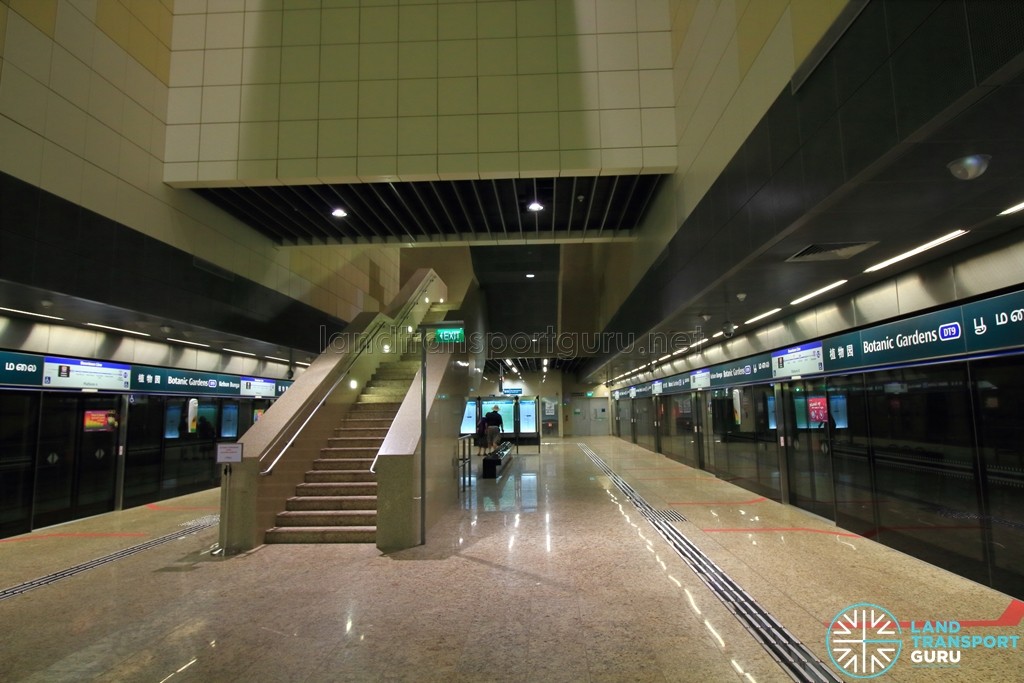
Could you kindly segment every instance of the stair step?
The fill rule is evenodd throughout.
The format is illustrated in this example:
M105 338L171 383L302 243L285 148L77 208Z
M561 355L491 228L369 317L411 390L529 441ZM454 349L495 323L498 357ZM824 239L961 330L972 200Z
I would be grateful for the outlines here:
M371 448L379 449L385 437L367 436L368 437L355 436L346 436L329 437L327 440L330 447L348 447Z
M330 483L353 482L376 482L376 474L367 469L359 470L333 469L318 469L307 471L305 475L305 483Z
M371 417L349 417L344 420L341 427L335 428L335 433L341 434L340 430L352 429L353 430L365 430L369 429L387 431L393 422L394 416L377 418Z
M333 430L338 438L355 437L376 438L382 440L386 437L390 425L390 421L381 421L388 424L379 427L363 426L358 426L354 427L350 426L338 427Z
M313 470L355 470L368 471L373 462L373 458L321 458L313 461Z
M288 511L280 513L276 516L276 526L281 527L343 527L376 526L376 510L314 510L312 511Z
M376 539L376 526L336 527L314 527L276 527L267 531L265 535L265 543L374 543Z
M318 510L363 510L376 509L377 503L377 497L372 495L331 496L297 496L286 499L286 510L291 511Z
M377 496L377 482L326 482L324 483L301 483L296 486L296 497L321 496L345 496L349 495L364 496Z
M326 459L361 458L372 458L376 456L380 446L374 447L339 447L331 446L320 449L321 458Z
M395 406L396 413L399 405L400 407L400 401L395 401L395 394L369 394L364 392L359 395L356 405L367 404L387 404ZM404 397L404 394L400 395Z

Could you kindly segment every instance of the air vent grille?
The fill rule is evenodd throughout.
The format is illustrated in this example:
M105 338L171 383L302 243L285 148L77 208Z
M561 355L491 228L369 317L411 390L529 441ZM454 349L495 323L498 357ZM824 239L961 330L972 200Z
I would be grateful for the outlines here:
M811 244L787 259L786 262L800 262L821 261L840 260L847 259L877 244L877 242L842 242L840 243L831 243Z

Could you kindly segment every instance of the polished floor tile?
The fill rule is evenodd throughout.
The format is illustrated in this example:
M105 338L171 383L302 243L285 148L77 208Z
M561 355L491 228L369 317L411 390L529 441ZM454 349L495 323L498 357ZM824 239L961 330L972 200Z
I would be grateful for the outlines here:
M498 480L476 480L457 506L429 531L426 545L386 555L367 545L272 545L226 559L215 555L216 525L0 602L0 642L0 680L5 681L449 681L789 681L789 676L586 453L592 452L656 511L676 511L686 519L671 524L834 671L825 642L829 623L846 606L866 602L884 606L900 619L959 619L966 633L1020 635L1020 616L999 618L1016 604L1011 598L834 527L831 522L762 497L610 436L546 441L542 454L520 452ZM217 512L219 492L210 491L0 541L0 590L187 527ZM905 651L881 681L1012 680L1019 678L1019 649L964 651L959 667L940 670L910 661L911 641L905 627Z

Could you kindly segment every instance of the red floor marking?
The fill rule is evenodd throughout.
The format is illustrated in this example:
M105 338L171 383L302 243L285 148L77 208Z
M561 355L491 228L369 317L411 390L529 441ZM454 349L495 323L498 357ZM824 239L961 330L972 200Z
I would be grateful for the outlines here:
M210 510L219 510L219 507L206 506L194 507L164 506L152 503L144 505L145 507L152 510L167 511L187 511Z
M767 498L763 497L753 499L744 501L707 501L685 502L669 502L668 504L672 506L681 505L735 505L759 503L768 500Z
M963 628L994 627L1014 627L1019 626L1024 616L1024 602L1016 599L1012 599L1004 611L997 619L960 620L956 620ZM911 621L900 621L899 623L902 628L909 629L911 625ZM940 621L949 621L953 619L943 619ZM821 622L828 625L832 622ZM916 620L919 624L921 620Z
M35 540L46 538L53 538L57 537L64 538L92 538L115 537L142 537L150 535L142 532L135 532L85 533L87 532L77 533L68 532L66 533L55 533L41 534L10 538L0 539L0 543Z
M803 532L824 534L857 538L861 538L861 536L853 533L827 530L807 528L706 528L701 530L710 533L741 533L784 532Z

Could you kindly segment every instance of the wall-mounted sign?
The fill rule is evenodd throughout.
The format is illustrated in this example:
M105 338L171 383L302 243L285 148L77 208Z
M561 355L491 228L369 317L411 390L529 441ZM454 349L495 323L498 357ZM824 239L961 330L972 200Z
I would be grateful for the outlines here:
M439 343L461 343L465 341L464 328L462 327L453 327L451 328L437 328L435 331L435 341Z
M11 385L38 386L42 384L44 360L42 356L10 352L0 352L0 384Z
M771 366L772 376L776 378L784 378L821 373L824 369L822 342L818 341L786 348L772 353L771 358Z
M520 386L519 388L505 387L502 393L506 395L522 395L523 390Z
M251 377L242 377L240 381L240 390L242 396L269 397L277 395L275 380L271 380Z
M42 384L46 388L103 390L128 390L131 384L130 379L131 367L128 365L104 361L85 360L56 357L44 357Z

